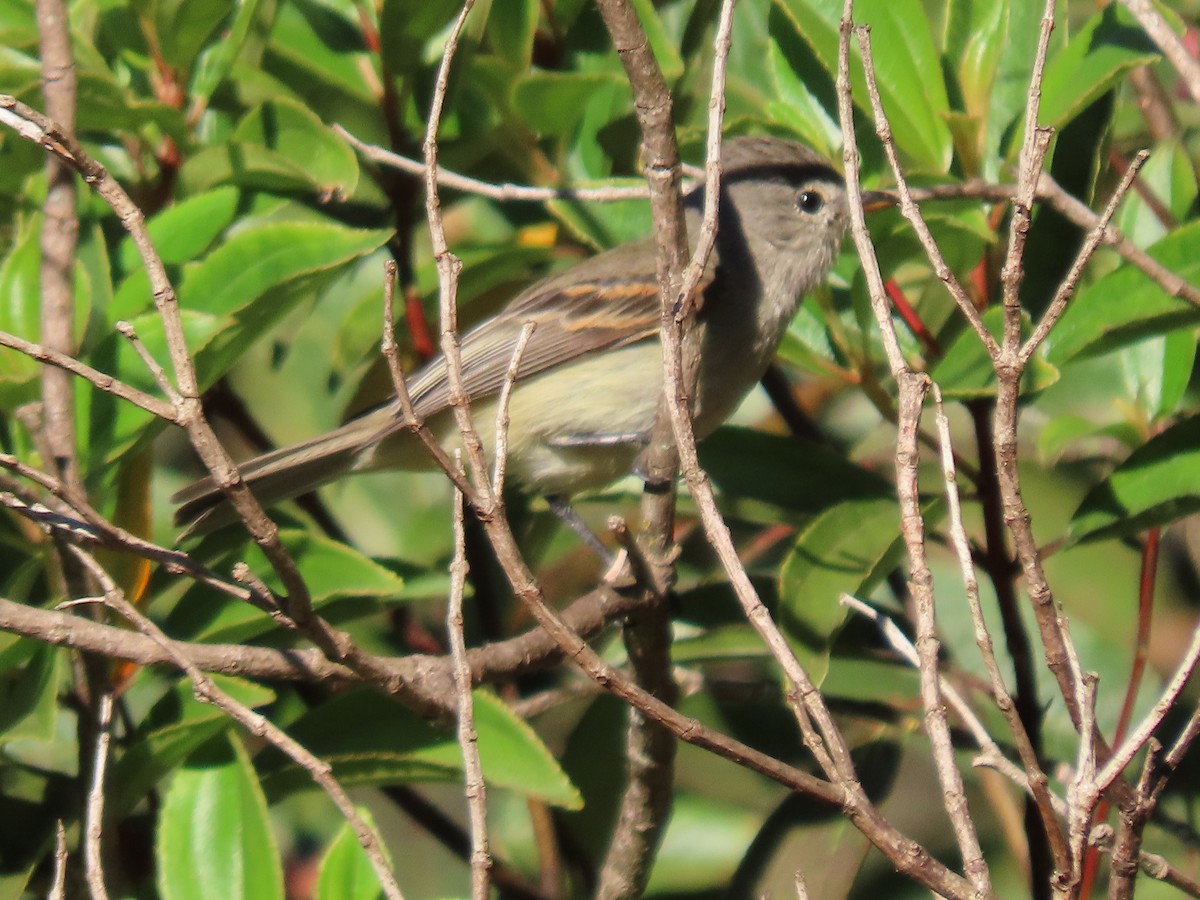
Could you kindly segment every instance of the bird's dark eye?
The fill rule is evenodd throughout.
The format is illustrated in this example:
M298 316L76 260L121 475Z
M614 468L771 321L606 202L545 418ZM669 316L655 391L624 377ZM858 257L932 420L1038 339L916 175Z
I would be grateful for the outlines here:
M796 200L796 205L799 210L805 213L814 214L820 210L824 205L824 198L819 192L812 190L804 190L799 193Z

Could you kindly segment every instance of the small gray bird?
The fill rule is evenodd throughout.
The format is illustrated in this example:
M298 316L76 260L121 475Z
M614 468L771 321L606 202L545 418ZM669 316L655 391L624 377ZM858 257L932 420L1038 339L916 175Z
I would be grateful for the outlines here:
M660 313L654 241L646 238L609 250L531 285L496 316L479 324L461 337L464 384L485 449L494 447L496 400L524 324L535 323L510 400L508 475L526 490L559 497L602 485L630 472L653 427L662 384ZM821 281L834 263L849 220L844 182L837 172L806 146L775 137L729 139L722 145L723 176L717 239L700 287L704 294L696 322L701 358L694 409L696 435L701 439L720 425L765 372L803 293ZM260 501L267 504L297 496L353 471L430 468L431 460L403 423L398 403L393 400L327 433L242 463L241 472ZM438 356L408 380L414 409L448 448L461 442L449 405L450 394L445 359ZM177 522L204 532L234 520L232 509L207 477L177 493ZM694 238L699 229L704 192L695 189L686 199L688 232Z

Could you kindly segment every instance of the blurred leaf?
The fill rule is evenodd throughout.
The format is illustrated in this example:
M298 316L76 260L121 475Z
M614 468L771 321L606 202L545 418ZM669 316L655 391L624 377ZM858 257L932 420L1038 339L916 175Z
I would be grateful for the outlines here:
M380 37L384 63L390 71L396 75L411 74L423 64L425 45L450 24L461 7L459 0L430 0L415 4L405 0L384 0L380 17ZM498 9L491 18L503 17L504 12Z
M390 236L387 232L350 229L317 222L285 222L262 224L237 232L198 265L188 271L180 287L181 302L189 308L215 315L228 316L240 313L255 300L287 280L345 263L377 248Z
M40 304L40 263L39 228L29 227L23 230L0 266L0 329L32 341L40 334L39 316ZM27 383L38 375L42 366L29 357L11 350L0 350L0 381L19 384Z
M1146 419L1155 420L1173 413L1183 398L1192 374L1196 353L1196 334L1194 330L1175 330L1162 336L1150 338L1120 350L1119 357L1130 397L1146 414Z
M335 599L346 597L379 597L395 601L404 598L404 581L388 569L374 562L355 548L320 535L303 531L282 529L279 537L292 556L309 589L314 608L319 610ZM242 641L274 629L276 624L261 611L249 604L226 598L215 600L207 589L197 584L187 592L168 618L168 630L186 635L193 640L232 642ZM258 546L237 547L217 565L218 569L226 568L243 559L273 590L282 591L278 578Z
M359 173L357 158L353 150L343 140L332 133L322 120L300 104L287 98L281 98L257 106L243 118L233 136L235 141L262 145L284 159L306 175L323 196L335 195L345 197L353 193L357 185Z
M1152 438L1136 450L1105 479L1088 493L1076 511L1070 523L1071 539L1078 541L1138 535L1150 528L1168 524L1200 510L1200 415L1184 419Z
M945 118L949 108L940 62L930 30L931 24L919 0L860 0L855 7L855 22L870 25L877 79L884 108L890 120L897 147L922 170L940 174L949 170L953 142ZM780 0L800 35L811 47L831 76L837 71L838 28L843 4L837 0ZM870 117L871 113L856 40L852 42L851 74L855 104Z
M1169 296L1156 282L1131 265L1123 265L1115 271L1080 290L1049 337L1047 355L1049 362L1060 367L1075 357L1104 353L1149 336L1200 322L1200 312L1183 301ZM1148 249L1149 254L1171 271L1194 284L1200 283L1200 256L1194 251L1200 236L1200 221L1183 225Z
M38 643L31 638L25 638L20 643L29 655L24 664L14 668L6 668L0 678L0 746L12 740L28 739L45 742L54 738L57 713L60 649L54 646ZM10 651L22 649L14 646Z
M547 207L571 232L575 237L595 250L605 250L627 241L644 237L648 232L650 220L648 200L625 200L608 203L586 203L572 199L555 199L547 202ZM615 185L643 185L645 181L635 180L614 179L611 183Z
M185 198L152 217L146 224L150 238L162 262L167 265L178 265L193 261L202 255L225 229L233 222L241 194L235 187L225 186ZM127 236L121 242L119 252L120 265L126 273L141 266L141 257L132 239ZM123 307L113 309L110 316L114 320L131 317L135 311ZM152 298L147 292L143 305L137 312L151 305Z
M894 488L882 477L856 465L834 450L799 439L777 436L742 428L722 427L699 446L701 463L725 496L754 499L796 512L813 514L848 500L894 498Z
M513 96L514 107L532 130L546 136L568 136L575 128L587 110L588 104L595 95L602 93L609 94L615 90L622 90L626 82L617 74L545 72L535 71L516 80Z
M208 0L198 3L191 0L158 0L154 3L156 34L158 48L165 62L172 68L184 73L188 72L194 59L219 25L234 8L233 0Z
M778 99L772 102L771 113L795 131L801 139L827 158L834 158L841 146L842 138L835 112L828 110L812 92L806 77L808 67L796 68L799 61L808 55L794 26L787 15L777 3L772 3L769 16L771 38L768 53L774 91Z
M154 705L126 744L124 752L113 761L106 779L106 807L109 815L119 818L129 813L161 779L177 768L191 753L218 734L232 728L233 721L219 709L196 699L190 679L182 678ZM262 686L236 678L213 673L209 675L219 688L244 705L253 708L265 706L275 700L275 694Z
M322 858L314 900L375 900L383 894L375 871L351 824L347 821L341 827ZM356 807L357 811L369 827L377 831L373 818L366 807ZM380 842L386 858L390 861L391 856L385 843Z
M769 658L770 654L758 633L749 624L737 624L720 627L707 628L697 635L674 639L672 646L672 659L677 663L684 664L726 659Z
M1091 438L1113 438L1131 449L1141 443L1141 434L1133 425L1122 422L1102 426L1083 416L1062 415L1053 417L1038 433L1038 454L1044 465L1053 466L1070 446Z
M231 141L203 149L189 157L181 169L179 175L181 186L187 193L197 193L227 184L271 192L308 194L321 191L324 187L301 166L282 154L277 153L257 142L242 143Z
M899 532L900 510L894 497L848 501L825 510L812 520L798 536L782 566L780 574L780 595L785 624L790 628L800 627L804 637L826 639L845 620L846 610L839 601L842 593L860 596L868 594L883 576L896 565L904 542Z
M218 897L228 900L269 900L284 897L282 868L261 788L241 742L231 737L220 737L175 774L159 812L156 847L158 889L165 900L201 900Z
M972 329L963 326L958 336L935 366L930 374L933 380L938 383L946 399L968 399L994 396L996 389L995 370L986 350ZM1058 370L1046 361L1047 354L1043 345L1034 355L1022 378L1021 390L1023 397L1043 390L1056 382L1060 376ZM1001 307L993 306L984 311L983 320L990 333L998 340L1002 338L1004 313ZM1028 315L1022 314L1022 338L1028 337L1031 330Z
M298 719L289 730L293 737L333 766L334 773L344 785L408 783L414 781L445 781L461 779L461 751L453 732L433 724L376 692L363 689L337 697ZM562 808L577 809L581 803L579 793L530 727L490 693L473 691L475 720L484 775L489 784L508 788ZM265 789L274 797L311 785L311 778L272 749L261 756L259 763Z
M1158 50L1130 13L1121 4L1109 4L1073 36L1062 51L1053 55L1047 62L1042 88L1042 96L1038 119L1040 124L1060 128L1113 86L1131 69L1155 61L1158 57Z
M530 65L539 14L540 0L508 0L489 10L486 28L492 48L516 70L527 69Z
M1038 45L1042 8L1038 4L1006 0L1005 29L994 38L1000 46L1000 53L991 85L984 138L982 175L993 180L1001 177L1004 145L1013 148L1020 146L1020 131L1012 127L1025 109L1034 56ZM1054 43L1052 34L1051 49L1053 53Z
M207 101L216 89L228 76L235 61L245 45L248 36L261 7L260 0L237 0L233 21L222 39L216 42L201 53L194 69L190 94L193 102Z
M676 894L689 895L706 892L712 885L727 884L758 829L760 817L757 811L688 791L678 791L675 797L670 818L651 875L647 890L650 895Z
M1150 156L1138 173L1139 181L1170 215L1183 220L1197 197L1197 179L1189 155L1178 139L1169 139L1155 144ZM1163 220L1156 205L1149 203L1143 193L1135 190L1129 192L1122 202L1114 222L1125 236L1141 247L1150 245L1167 235L1171 229Z
M630 5L636 13L645 31L652 51L665 79L668 84L682 76L685 70L685 65L678 52L675 38L668 34L661 17L653 0L630 0Z

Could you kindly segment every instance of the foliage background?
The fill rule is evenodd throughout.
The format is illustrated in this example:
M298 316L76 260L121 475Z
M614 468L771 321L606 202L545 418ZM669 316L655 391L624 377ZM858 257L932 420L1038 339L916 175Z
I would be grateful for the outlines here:
M79 138L138 200L178 289L209 409L238 453L296 441L331 427L389 390L378 352L383 260L396 259L409 294L401 338L411 366L423 352L419 308L436 329L436 282L415 179L365 161L331 128L415 156L443 40L458 4L441 0L251 0L220 2L78 0L69 7L79 86ZM819 440L791 437L760 395L702 449L757 584L840 712L887 811L908 834L953 857L921 727L915 677L835 601L846 590L905 617L887 576L899 564L889 381L850 245L826 287L806 300L779 354L795 398L816 424ZM1099 722L1111 735L1128 683L1144 532L1168 524L1149 656L1154 674L1169 670L1192 628L1197 600L1192 514L1200 505L1194 373L1197 313L1104 249L1033 371L1024 403L1021 452L1034 525L1086 669L1100 673ZM129 680L109 785L110 887L127 895L275 897L289 879L321 866L317 896L346 897L363 864L323 795L216 712L197 703L174 671L140 670ZM596 10L584 0L512 0L476 10L455 70L440 146L444 166L492 182L574 186L636 178L638 137L629 88ZM1049 170L1066 189L1095 207L1135 149L1150 148L1142 192L1125 200L1115 221L1130 238L1193 283L1199 275L1195 107L1175 93L1175 77L1122 6L1062 3L1043 92L1041 121L1058 129ZM919 184L1011 177L1040 11L1027 2L863 0L855 17L871 24L883 95L907 171ZM440 647L451 538L449 485L437 474L365 475L321 492L328 520L288 506L278 515L321 609L368 649L389 656ZM816 896L919 896L833 811L788 798L782 788L690 747L681 747L674 814L651 884L651 894L748 896L765 885L784 891L797 864ZM551 804L577 896L604 850L623 770L622 707L561 671L499 688L509 702L565 686L560 700L526 724L500 701L479 699L496 853L536 876L529 802ZM406 815L389 785L403 785L462 818L454 736L373 695L330 696L318 687L230 682L229 688L338 765L382 828L410 896L463 894L468 872ZM69 651L0 633L0 891L43 891L56 819L77 835L80 752ZM729 64L726 133L770 132L802 139L836 160L841 152L832 77L840 2L779 0L740 5ZM779 698L777 673L734 604L683 501L675 663L705 677L683 710L794 763L805 759ZM648 230L644 202L529 204L448 193L448 238L465 265L459 298L464 326L485 317L531 279ZM78 454L91 502L120 525L172 545L170 494L198 474L185 443L142 412L77 382ZM160 361L165 342L137 254L106 207L83 189L76 277L78 357L152 393L156 386L114 325L129 320ZM882 213L871 226L881 260L937 343L900 331L951 400L958 452L974 462L977 418L994 393L989 366L897 214ZM43 153L10 133L0 134L0 329L37 339ZM684 157L701 162L716 2L634 2L673 91ZM288 644L261 613L166 573L113 558L113 572L174 638ZM949 262L985 306L995 295L999 216L970 200L925 207ZM564 602L591 587L599 567L535 500L514 504L514 523L552 598ZM10 513L0 519L0 597L42 607L61 602L48 543ZM1019 799L991 773L967 774L1002 896L1021 892ZM37 32L30 2L0 0L0 89L40 108ZM1021 298L1036 318L1062 277L1081 236L1055 213L1037 211ZM16 410L39 397L39 365L0 350L0 445L31 461L39 452ZM933 541L947 667L968 685L981 674L950 556ZM476 559L469 627L477 643L529 627L482 555ZM1192 773L1181 773L1162 804L1171 826L1152 828L1154 851L1193 861ZM1145 64L1158 74L1177 124L1170 134L1150 133L1128 76ZM232 530L188 547L219 571L244 558L260 574L268 569ZM1070 762L1076 737L1045 678L1046 758ZM631 478L580 504L598 528L613 510L635 515L640 485ZM881 153L859 105L867 181L887 184ZM220 828L194 831L201 797ZM1190 23L1196 8L1180 3L1171 11ZM243 866L217 866L240 847Z

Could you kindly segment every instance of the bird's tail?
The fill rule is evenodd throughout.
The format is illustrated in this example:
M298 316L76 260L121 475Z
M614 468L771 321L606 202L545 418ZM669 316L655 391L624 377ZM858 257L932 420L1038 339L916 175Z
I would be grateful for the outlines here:
M348 423L328 433L301 443L270 452L239 465L240 473L262 505L269 505L307 493L357 468L368 450L380 439L378 424L369 416ZM175 524L185 526L184 536L207 532L238 520L231 505L209 476L181 490L172 497L173 502L180 504L175 513Z

